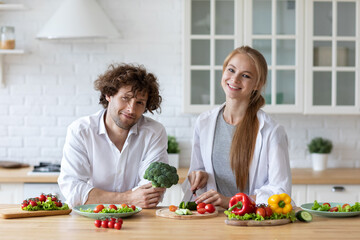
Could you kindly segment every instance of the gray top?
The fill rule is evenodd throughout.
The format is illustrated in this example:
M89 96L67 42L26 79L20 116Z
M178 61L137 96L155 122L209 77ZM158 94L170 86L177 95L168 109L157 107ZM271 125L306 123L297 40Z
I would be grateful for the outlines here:
M230 165L230 160L229 155L233 136L236 126L226 123L223 117L224 108L219 112L216 123L214 139L212 155L212 162L214 171L216 186L217 184L217 191L221 194L227 197L231 197L240 192L236 185L235 177ZM248 194L248 183L244 193Z

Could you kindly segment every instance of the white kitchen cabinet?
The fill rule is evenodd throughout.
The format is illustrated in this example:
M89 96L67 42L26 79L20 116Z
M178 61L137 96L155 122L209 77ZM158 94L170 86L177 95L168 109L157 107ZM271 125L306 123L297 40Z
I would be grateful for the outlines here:
M249 45L257 49L263 54L267 61L269 70L266 88L263 94L266 100L265 111L272 113L338 114L360 114L360 25L358 20L360 15L360 0L185 0L184 31L184 112L199 113L220 105L226 100L220 84L223 60L231 50L242 45Z
M297 184L292 186L292 198L295 202L297 206L301 206L301 204L308 203L313 203L315 199L319 202L336 202L353 204L356 202L360 202L360 185L322 185L310 184L306 185L301 184Z
M23 183L0 183L0 204L21 204L24 199L23 196Z

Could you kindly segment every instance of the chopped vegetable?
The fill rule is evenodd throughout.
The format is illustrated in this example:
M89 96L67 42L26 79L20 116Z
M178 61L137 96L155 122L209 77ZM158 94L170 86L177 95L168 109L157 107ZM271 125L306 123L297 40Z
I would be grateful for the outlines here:
M188 209L177 209L175 212L175 214L180 215L192 215L192 212Z
M197 204L194 202L186 202L182 201L179 205L179 208L182 209L197 210Z
M298 220L305 222L311 222L313 218L312 219L312 214L306 211L300 210L302 211L298 211L295 215Z
M273 212L278 213L286 214L292 211L291 199L289 195L285 193L281 193L283 194L277 194L273 195L268 199L268 203Z

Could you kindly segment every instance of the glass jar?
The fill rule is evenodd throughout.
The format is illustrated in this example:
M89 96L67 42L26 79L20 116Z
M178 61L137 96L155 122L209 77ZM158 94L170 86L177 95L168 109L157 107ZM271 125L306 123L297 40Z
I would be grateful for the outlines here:
M4 26L2 27L1 28L1 36L0 49L14 49L15 47L15 38L14 27L8 26Z

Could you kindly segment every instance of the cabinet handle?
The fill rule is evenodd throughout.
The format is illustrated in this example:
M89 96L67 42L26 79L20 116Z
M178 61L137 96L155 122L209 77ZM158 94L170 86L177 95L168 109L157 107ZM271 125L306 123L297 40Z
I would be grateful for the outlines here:
M342 186L333 186L332 189L333 192L341 192L345 191L345 188Z

